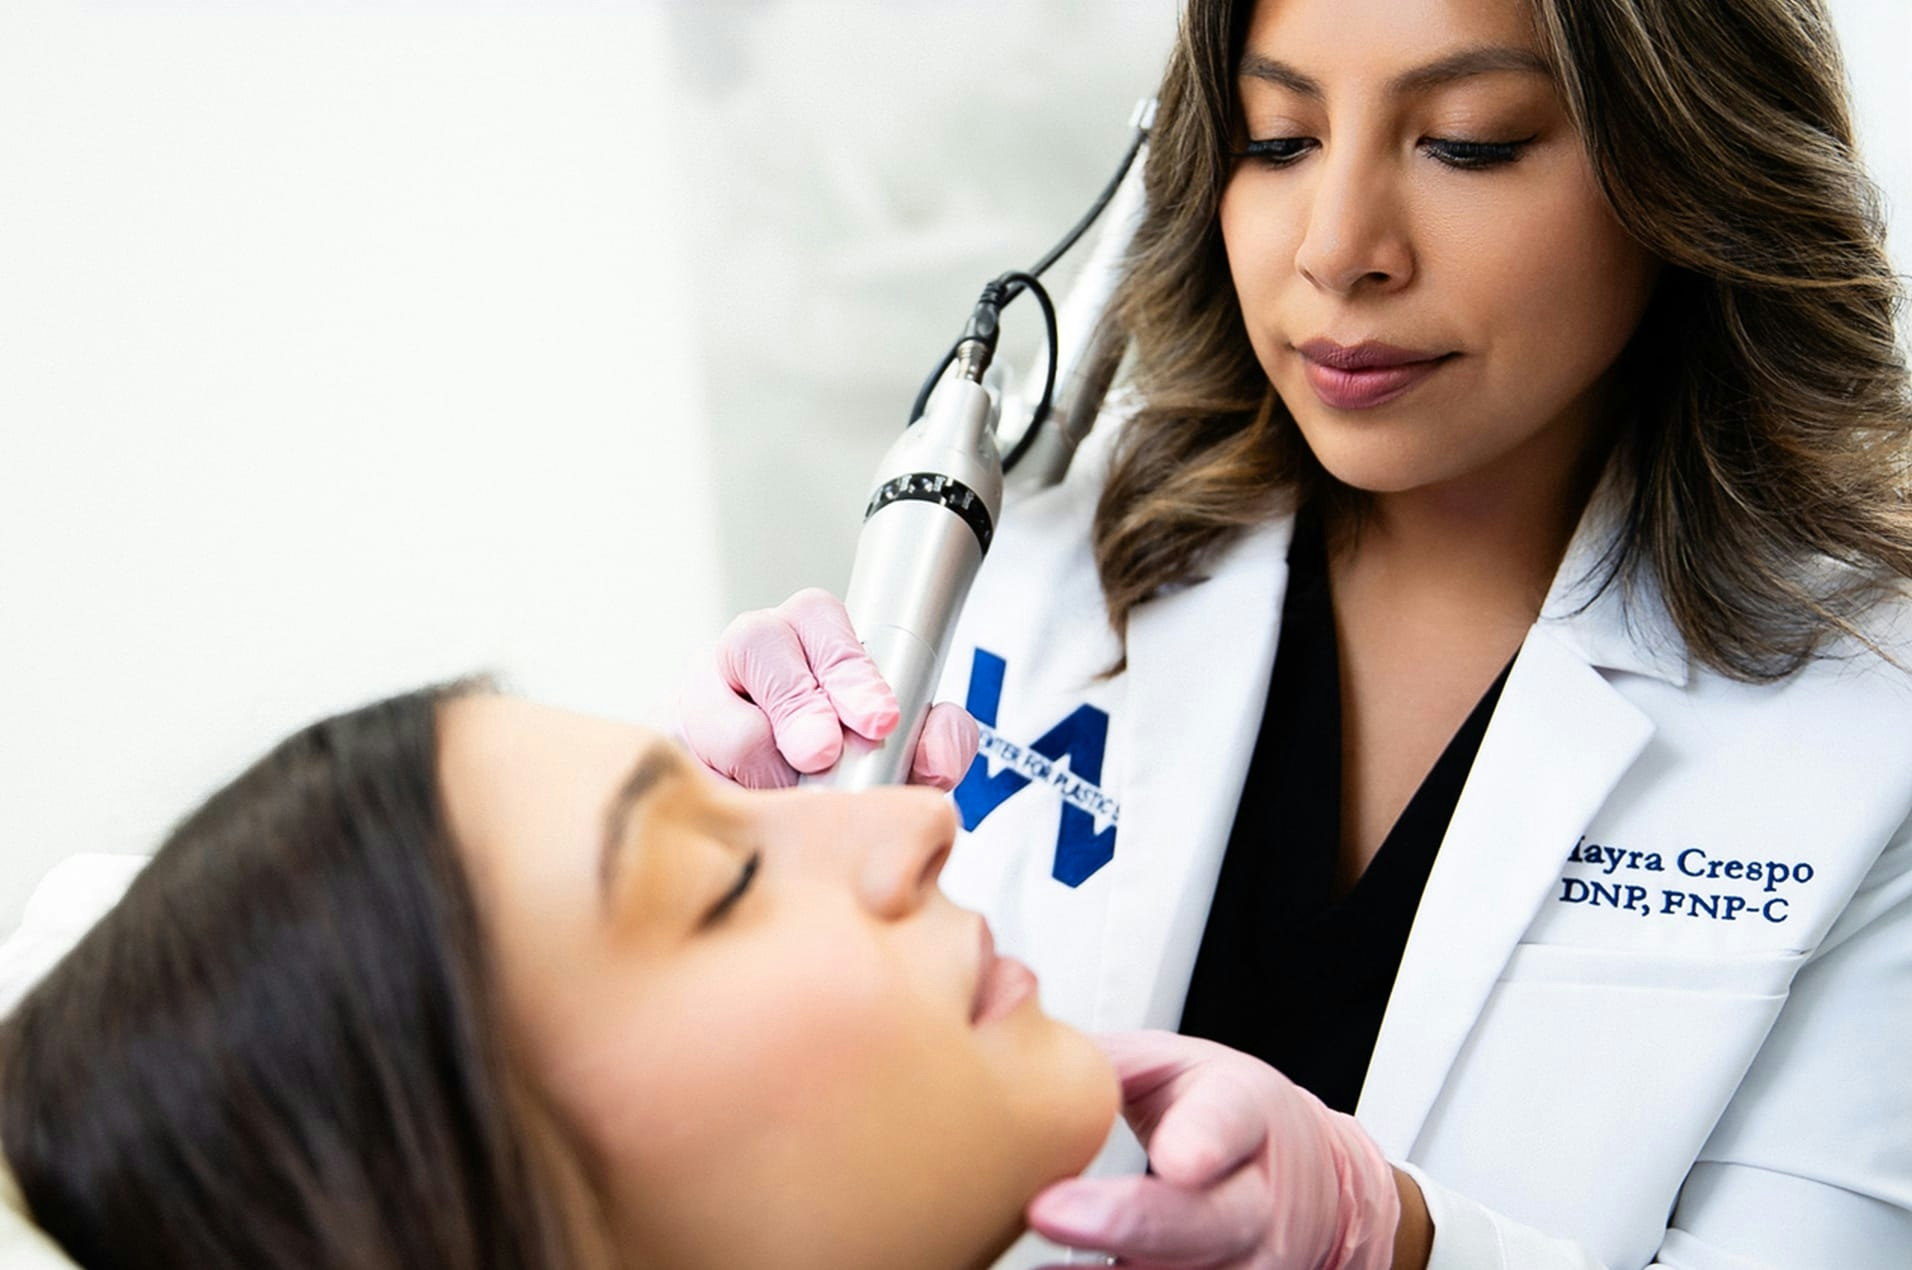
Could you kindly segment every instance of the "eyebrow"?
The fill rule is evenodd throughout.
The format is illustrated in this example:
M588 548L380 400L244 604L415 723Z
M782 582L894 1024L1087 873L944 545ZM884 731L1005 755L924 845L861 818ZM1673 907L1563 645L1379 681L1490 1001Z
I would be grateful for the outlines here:
M616 874L631 819L640 804L659 784L682 775L685 769L684 761L672 745L657 743L642 753L606 806L598 867L600 894L607 894Z
M1552 69L1545 59L1530 49L1495 45L1464 48L1419 67L1402 72L1388 81L1386 88L1390 95L1412 95L1474 76L1498 72L1534 73L1553 79ZM1237 74L1275 84L1312 100L1322 100L1325 94L1320 83L1285 63L1252 51L1244 53Z

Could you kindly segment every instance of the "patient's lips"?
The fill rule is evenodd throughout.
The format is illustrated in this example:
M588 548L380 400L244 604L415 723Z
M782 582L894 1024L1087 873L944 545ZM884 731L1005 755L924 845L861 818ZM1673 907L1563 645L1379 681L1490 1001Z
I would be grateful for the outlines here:
M1013 958L999 956L996 952L992 932L986 922L979 922L980 946L979 969L971 1011L971 1024L978 1026L1003 1018L1034 997L1038 984L1034 973L1026 966Z

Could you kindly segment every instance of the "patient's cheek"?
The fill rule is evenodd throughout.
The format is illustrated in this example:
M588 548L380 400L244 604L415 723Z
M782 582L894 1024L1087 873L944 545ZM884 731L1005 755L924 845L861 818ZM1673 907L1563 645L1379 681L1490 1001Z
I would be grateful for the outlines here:
M947 925L874 922L840 886L808 888L789 881L744 903L719 933L632 954L629 942L606 940L607 954L543 1008L549 1023L536 1036L541 1073L569 1124L584 1137L601 1165L623 1238L657 1264L688 1267L773 1264L807 1270L788 1260L793 1246L840 1252L828 1270L864 1264L938 1270L921 1259L924 1245L969 1249L964 1266L1014 1234L1023 1206L1041 1185L1083 1165L1101 1144L1114 1112L1114 1078L1091 1042L1034 1011L972 1030L968 1012L969 967L952 964Z
M680 1166L688 1155L728 1148L816 1119L828 1104L871 1097L873 1080L897 1061L893 1049L911 1030L898 1018L900 985L881 958L781 923L762 941L749 934L709 941L662 968L644 963L613 969L567 1028L572 1040L565 1052L547 1054L555 1094L595 1146L623 1167L646 1171Z
M928 1223L949 1221L948 1234L970 1236L1018 1213L1028 1194L1007 1178L1000 1152L1016 1150L1005 1105L969 1044L966 1017L915 990L906 972L866 948L805 946L784 927L774 956L739 939L693 973L630 988L554 1076L562 1102L605 1166L625 1236L665 1265L781 1264L790 1246L845 1247L846 1231L881 1253L893 1238L913 1247ZM972 1204L950 1203L965 1177ZM1004 1194L991 1196L975 1174L991 1177ZM888 1232L872 1213L893 1215L898 1228Z

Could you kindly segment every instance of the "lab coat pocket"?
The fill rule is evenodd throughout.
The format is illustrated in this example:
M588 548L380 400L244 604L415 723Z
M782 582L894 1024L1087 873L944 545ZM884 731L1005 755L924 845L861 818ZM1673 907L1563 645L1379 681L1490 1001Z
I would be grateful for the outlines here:
M1744 954L1696 955L1649 949L1620 949L1523 942L1513 953L1501 978L1501 983L1582 985L1590 987L1683 991L1759 997L1783 995L1804 959L1804 953L1790 950Z
M1416 1143L1415 1159L1441 1182L1538 1229L1576 1231L1607 1264L1645 1264L1651 1257L1684 1177L1765 1039L1804 958L1797 952L1714 955L1524 943L1509 960ZM1526 1162L1519 1170L1504 1167L1511 1158Z

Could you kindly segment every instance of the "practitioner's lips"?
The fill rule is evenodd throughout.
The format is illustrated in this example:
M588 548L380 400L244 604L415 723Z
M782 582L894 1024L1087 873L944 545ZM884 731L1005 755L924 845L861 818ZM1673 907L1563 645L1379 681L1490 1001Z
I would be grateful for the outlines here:
M1399 397L1427 378L1457 354L1401 348L1374 340L1347 347L1325 338L1293 345L1304 360L1305 377L1323 403L1336 409L1357 410L1374 407Z
M971 1026L980 1026L1007 1016L1035 996L1038 984L1035 975L1027 966L1013 958L999 956L996 952L993 935L986 921L978 921L980 950L977 976L971 1006Z

